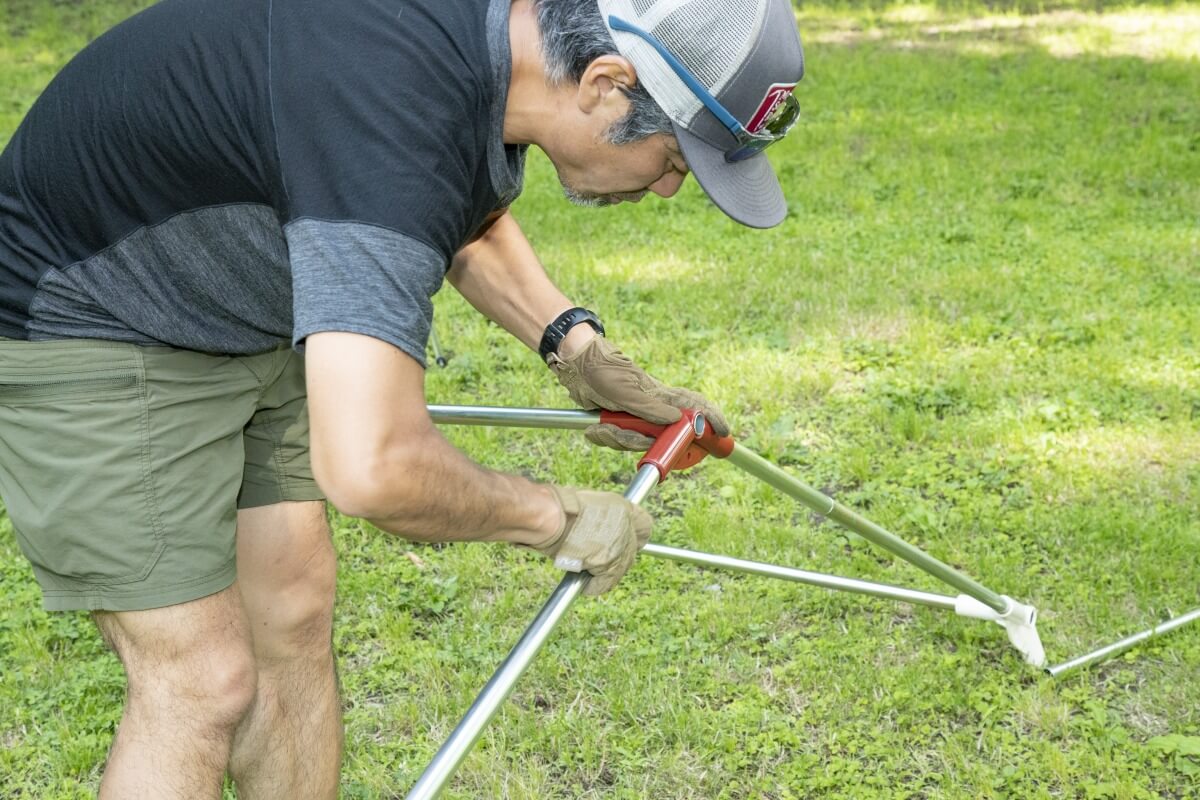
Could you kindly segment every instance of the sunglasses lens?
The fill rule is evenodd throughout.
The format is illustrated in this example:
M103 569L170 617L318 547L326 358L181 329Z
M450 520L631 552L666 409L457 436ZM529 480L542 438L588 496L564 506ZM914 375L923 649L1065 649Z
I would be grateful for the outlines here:
M728 162L741 161L756 155L783 138L799 119L800 113L800 105L794 95L788 95L787 99L772 112L760 129L760 133L753 139L726 152L725 157Z
M800 114L800 105L794 95L789 94L784 102L779 104L775 110L769 115L759 133L777 137L783 137L797 121Z

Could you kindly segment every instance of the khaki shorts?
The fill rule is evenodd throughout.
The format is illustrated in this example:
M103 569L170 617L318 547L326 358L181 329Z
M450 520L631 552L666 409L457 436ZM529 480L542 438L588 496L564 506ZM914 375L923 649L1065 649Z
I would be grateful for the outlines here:
M303 358L289 349L245 357L216 356L189 351L93 340L30 342L0 339L0 494L23 552L32 564L47 610L141 610L185 602L223 590L235 580L236 510L281 502L323 499L310 470Z

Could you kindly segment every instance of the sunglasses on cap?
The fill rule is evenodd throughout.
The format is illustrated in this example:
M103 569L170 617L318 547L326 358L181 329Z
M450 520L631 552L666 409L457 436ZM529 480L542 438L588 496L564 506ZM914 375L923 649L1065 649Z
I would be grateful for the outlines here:
M724 153L727 162L738 162L758 154L783 138L798 120L800 113L799 101L790 92L769 114L762 124L759 133L752 133L725 109L694 75L672 54L662 42L648 32L614 15L609 15L608 20L611 29L633 34L644 40L654 48L667 64L703 104L734 137L738 144Z

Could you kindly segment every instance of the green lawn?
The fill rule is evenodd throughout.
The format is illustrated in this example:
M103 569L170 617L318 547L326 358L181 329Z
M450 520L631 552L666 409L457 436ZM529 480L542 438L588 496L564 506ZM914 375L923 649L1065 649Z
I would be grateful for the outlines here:
M613 339L661 378L702 389L724 406L741 441L996 590L1037 605L1049 660L1058 663L1200 603L1200 5L1028 7L1025 14L952 3L902 7L853 3L800 9L808 61L802 128L772 153L792 206L786 224L768 233L740 229L713 209L692 181L676 199L600 211L567 206L545 159L534 157L516 214L566 293L601 313ZM998 627L919 607L644 559L609 596L578 602L459 773L448 798L1200 798L1200 625L1058 682L1024 667ZM336 640L347 711L346 798L402 797L557 582L555 570L531 554L495 545L425 547L387 538L352 519L335 521L342 570ZM75 798L92 794L121 706L122 676L84 616L41 613L35 584L0 512L0 797ZM713 460L666 483L650 500L658 542L937 591L943 587L729 467ZM533 356L447 290L437 297L438 329L452 360L428 376L431 402L566 407L569 401ZM38 91L73 51L140 3L0 0L0 143L5 141ZM447 428L450 437L481 463L559 482L619 489L632 477L633 458L591 449L574 433Z

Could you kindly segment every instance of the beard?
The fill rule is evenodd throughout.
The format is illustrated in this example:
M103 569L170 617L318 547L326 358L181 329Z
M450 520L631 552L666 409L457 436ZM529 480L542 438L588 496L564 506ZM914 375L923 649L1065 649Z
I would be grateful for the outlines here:
M560 179L563 193L567 200L577 206L592 208L599 208L612 206L624 202L637 202L647 194L647 190L610 194L596 194L577 190Z
M584 192L575 189L562 181L562 190L564 195L568 201L577 206L592 208L599 208L614 205L614 201L608 197Z

